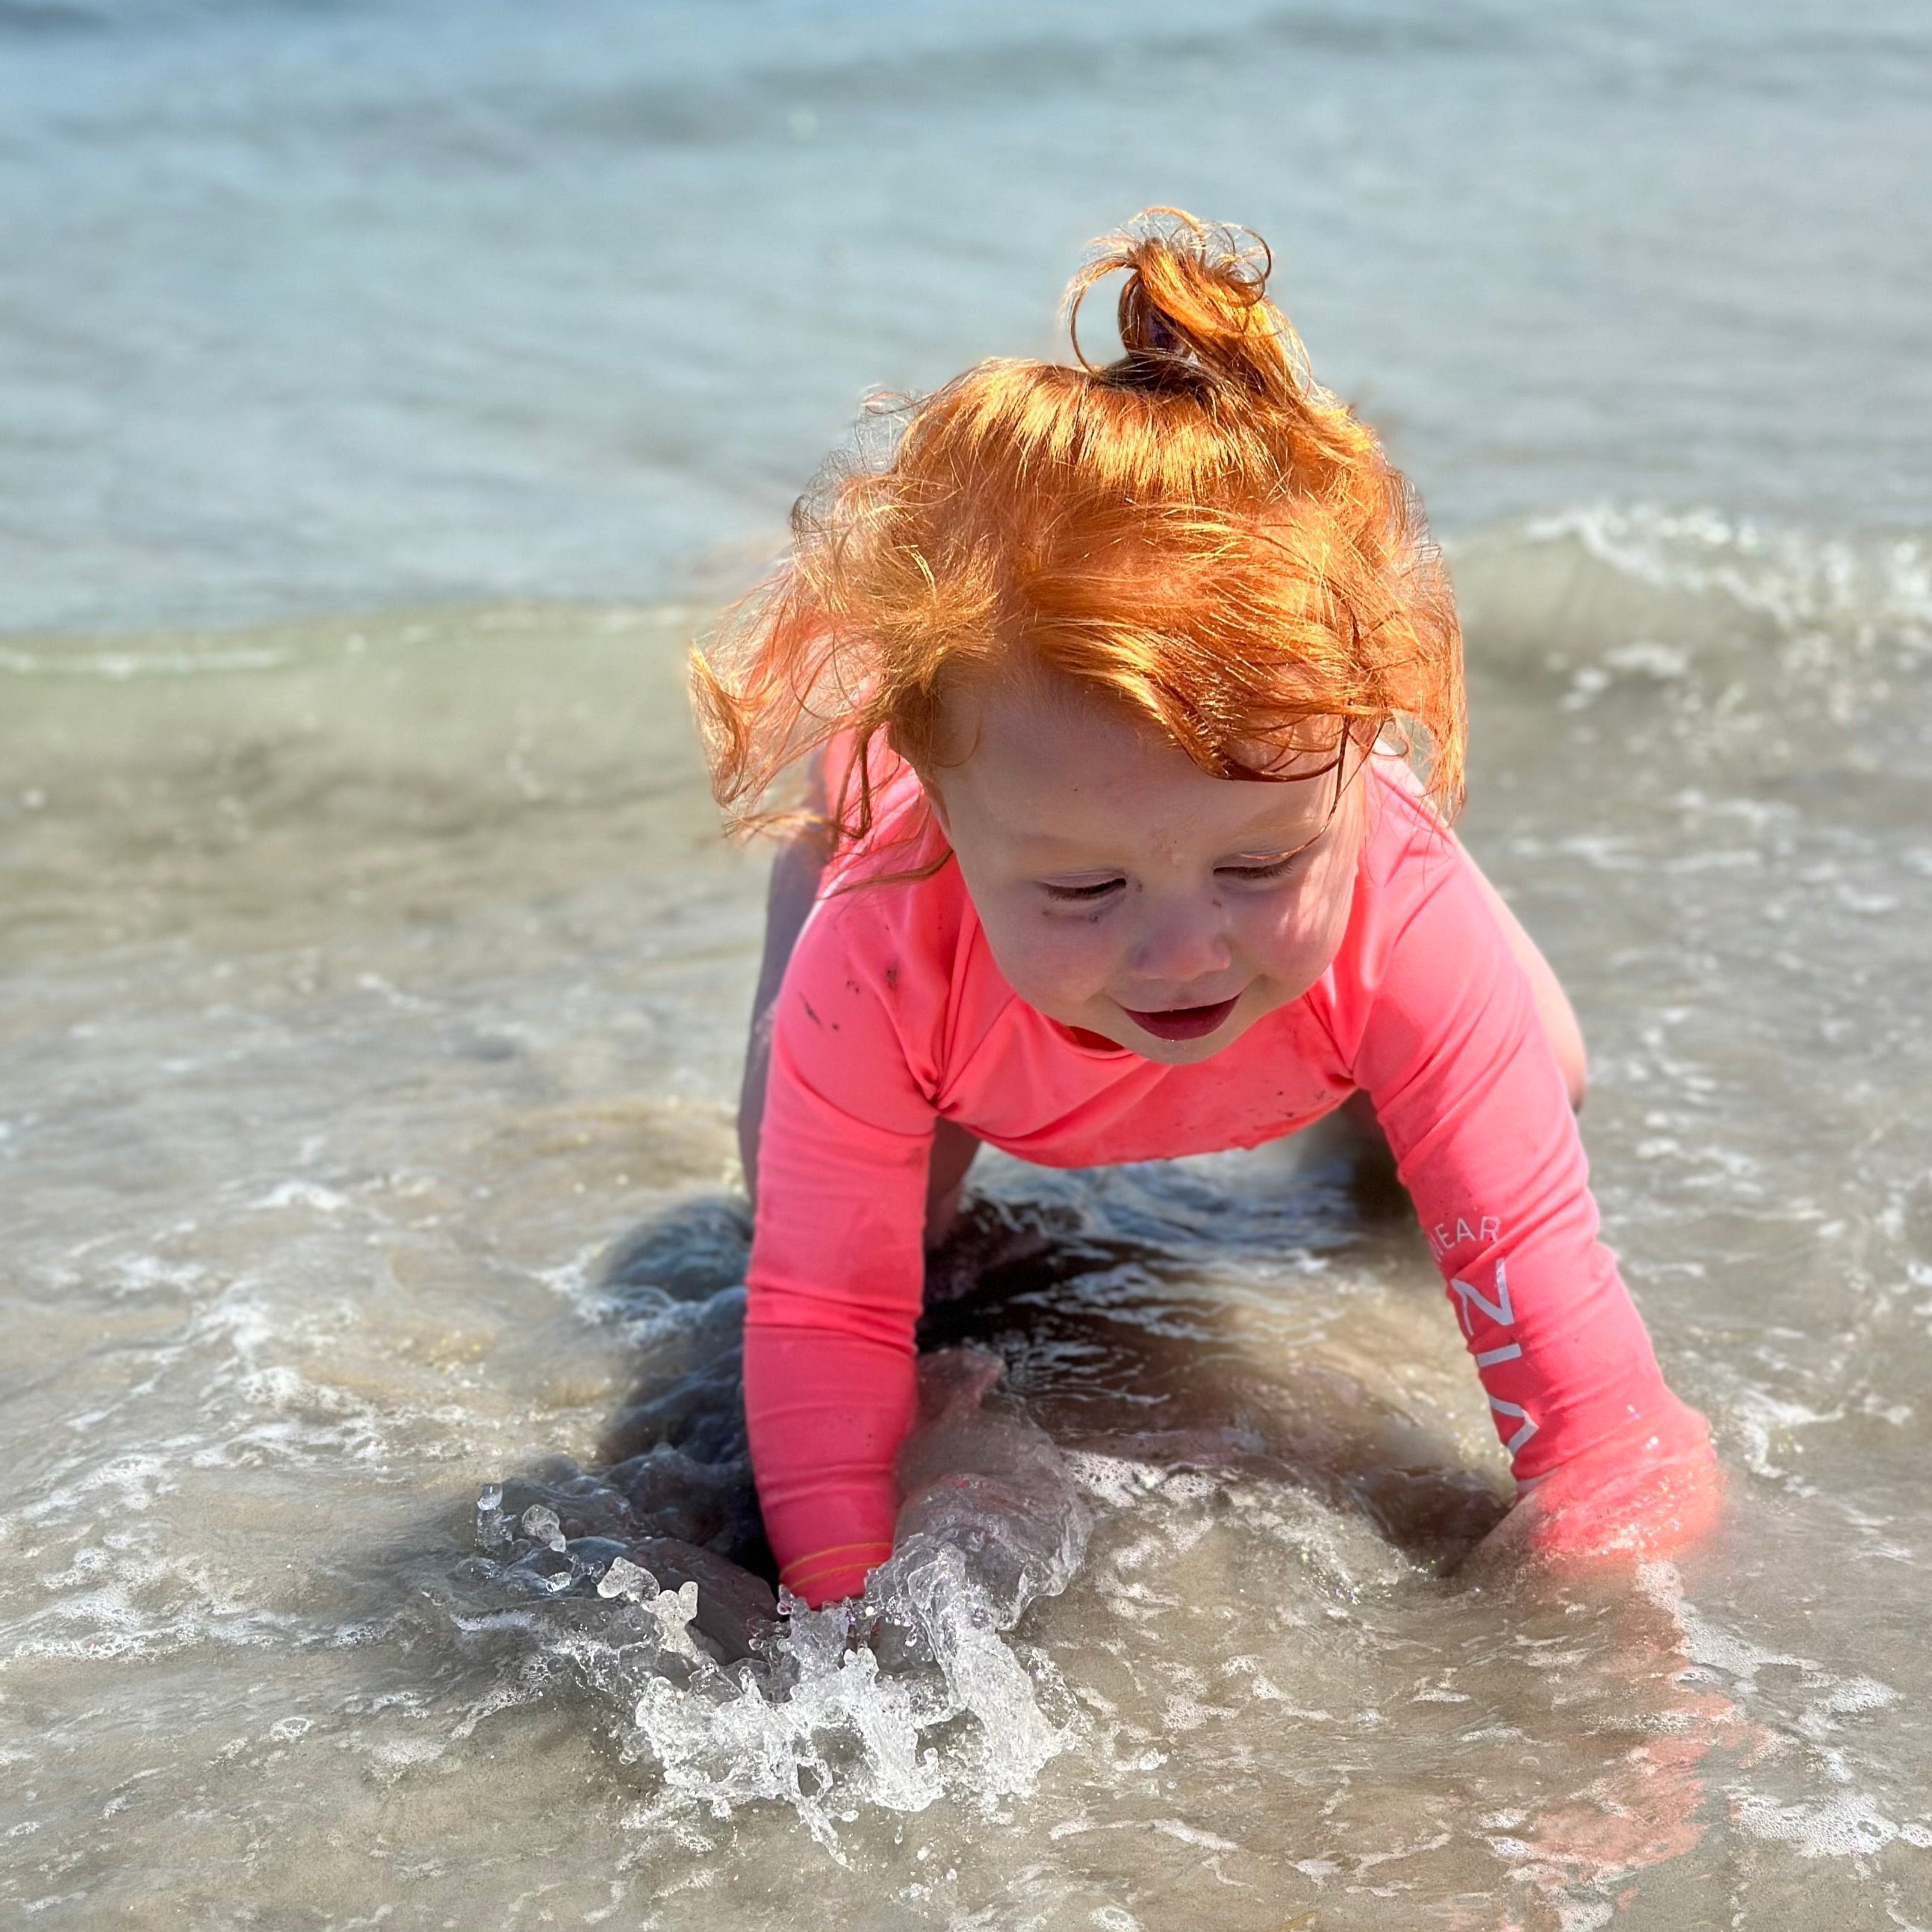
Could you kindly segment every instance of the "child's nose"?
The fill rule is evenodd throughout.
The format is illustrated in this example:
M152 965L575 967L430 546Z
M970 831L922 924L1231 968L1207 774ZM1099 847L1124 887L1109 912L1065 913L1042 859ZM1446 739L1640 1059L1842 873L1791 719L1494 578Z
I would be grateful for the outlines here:
M1165 992L1182 992L1192 983L1226 971L1232 957L1219 920L1206 908L1176 906L1153 914L1139 934L1128 964L1135 977Z

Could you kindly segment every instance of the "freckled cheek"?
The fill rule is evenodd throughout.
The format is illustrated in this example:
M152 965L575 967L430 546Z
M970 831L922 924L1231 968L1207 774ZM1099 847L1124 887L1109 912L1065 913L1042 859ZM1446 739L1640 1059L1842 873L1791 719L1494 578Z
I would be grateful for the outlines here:
M982 924L998 964L1016 993L1041 1008L1076 1006L1106 990L1117 974L1116 946L1104 926L1065 920L1046 920L1037 916L988 919L982 912Z
M1346 900L1337 904L1332 894L1300 895L1288 906L1269 908L1243 923L1243 946L1252 964L1274 980L1302 990L1317 980L1332 961L1346 926Z

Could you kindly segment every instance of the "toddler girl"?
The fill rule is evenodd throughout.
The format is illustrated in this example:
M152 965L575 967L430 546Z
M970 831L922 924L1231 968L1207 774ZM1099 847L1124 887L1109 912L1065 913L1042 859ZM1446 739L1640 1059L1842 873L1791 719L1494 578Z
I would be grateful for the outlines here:
M840 470L796 517L791 556L693 659L693 686L720 803L748 824L777 776L803 762L815 796L778 862L740 1131L754 1209L743 1378L757 1488L783 1582L811 1605L856 1594L892 1547L895 1454L911 1422L924 1244L943 1233L979 1142L1052 1166L1089 1166L1257 1145L1365 1094L1415 1204L1516 1474L1520 1500L1492 1540L1508 1550L1661 1552L1707 1526L1719 1492L1705 1422L1670 1392L1598 1228L1572 1110L1582 1090L1582 1044L1554 976L1444 825L1460 799L1464 740L1460 639L1449 590L1411 494L1368 429L1309 377L1296 337L1264 296L1266 254L1172 210L1151 210L1100 249L1069 292L1072 314L1097 279L1124 270L1118 362L982 363L910 410L889 458Z

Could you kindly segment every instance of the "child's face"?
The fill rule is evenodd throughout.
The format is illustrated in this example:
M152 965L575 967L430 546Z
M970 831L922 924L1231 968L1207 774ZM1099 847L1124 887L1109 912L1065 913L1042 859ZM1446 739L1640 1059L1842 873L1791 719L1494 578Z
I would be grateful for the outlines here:
M1000 970L1020 997L1048 1017L1166 1064L1198 1063L1223 1049L1259 1017L1306 992L1335 957L1348 920L1360 832L1361 784L1327 775L1287 783L1217 779L1126 712L1066 683L1029 681L1013 691L960 700L956 723L971 751L963 763L933 772L926 784ZM1331 761L1322 753L1303 761L1311 771Z

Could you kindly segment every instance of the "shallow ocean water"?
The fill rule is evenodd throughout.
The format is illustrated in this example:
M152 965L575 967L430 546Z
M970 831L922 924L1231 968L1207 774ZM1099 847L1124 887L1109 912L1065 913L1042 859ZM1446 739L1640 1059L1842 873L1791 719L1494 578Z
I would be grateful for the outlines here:
M8 647L8 980L0 1154L9 1353L0 1534L0 1708L8 1911L34 1924L778 1926L812 1910L858 1926L1896 1926L1932 1918L1924 1448L1932 1208L1924 1160L1928 552L1913 539L1849 544L1607 512L1491 530L1454 550L1475 662L1478 781L1466 832L1574 988L1595 1054L1586 1129L1606 1218L1672 1379L1712 1414L1734 1488L1723 1533L1691 1562L1603 1587L1447 1574L1495 1510L1498 1455L1431 1267L1400 1208L1330 1145L1069 1176L989 1160L970 1235L936 1265L927 1341L994 1358L1002 1377L938 1453L1018 1484L1020 1509L1071 1509L1087 1540L1010 1630L974 1579L1012 1491L955 1499L963 1568L920 1584L932 1664L902 1649L880 1674L821 1618L734 1674L650 1588L546 1600L506 1589L476 1545L479 1494L639 1448L637 1402L693 1368L723 1380L658 1430L723 1471L740 1242L730 1106L758 930L761 865L718 843L676 693L688 610L518 607L95 643L22 638Z
M1151 202L1252 225L1276 251L1276 289L1325 381L1365 406L1445 526L1462 529L1596 499L1717 506L1828 529L1932 522L1923 319L1932 300L1932 26L1918 0L4 0L0 47L0 624L94 632L521 597L658 600L739 578L868 388L929 388L982 356L1060 352L1054 307L1087 242Z

